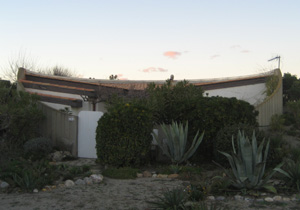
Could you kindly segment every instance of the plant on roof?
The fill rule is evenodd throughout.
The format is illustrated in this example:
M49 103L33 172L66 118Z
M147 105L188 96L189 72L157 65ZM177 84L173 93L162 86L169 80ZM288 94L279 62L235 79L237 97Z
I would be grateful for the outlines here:
M184 127L182 123L172 122L172 124L170 125L162 124L161 126L166 137L166 142L162 139L158 137L158 135L153 132L153 135L155 139L159 146L167 156L171 159L172 163L177 164L179 164L188 160L195 152L199 146L202 141L204 135L204 131L199 137L199 130L194 137L191 145L189 149L187 151L186 149L188 138L188 121Z
M268 183L270 179L283 164L283 163L276 166L270 174L266 177L264 177L267 158L270 144L270 140L269 139L263 152L263 148L266 140L263 140L257 148L257 143L255 135L255 132L253 132L252 140L251 144L248 138L244 134L244 132L239 131L237 137L237 145L234 144L234 139L232 136L232 145L233 151L232 155L220 151L220 153L227 157L231 167L231 171L224 169L229 178L232 186L239 189L254 189L256 190L264 188L275 193L276 189Z

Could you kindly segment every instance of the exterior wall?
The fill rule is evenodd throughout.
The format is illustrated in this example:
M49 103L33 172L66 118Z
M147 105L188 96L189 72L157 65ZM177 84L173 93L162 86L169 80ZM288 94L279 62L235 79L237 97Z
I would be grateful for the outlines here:
M78 116L70 115L54 109L44 104L40 103L40 107L44 114L46 118L40 125L40 135L51 139L54 147L56 146L63 150L66 150L72 153L72 155L77 156L78 154L77 146L78 140L77 142L78 124Z
M259 112L258 121L260 127L264 128L270 125L271 117L275 114L279 114L279 115L283 113L283 107L282 84L282 77L281 72L278 68L276 71L275 69L275 74L279 77L279 81L277 87L272 95L267 98L266 99L266 100L257 106L256 105L256 110L260 111Z
M234 97L240 100L243 100L248 102L253 105L255 105L259 104L264 101L265 97L266 99L266 94L264 93L266 89L264 82L259 84L243 86L228 88L218 89L205 91L204 96L205 96L207 92L209 94L208 97L215 96L229 97L228 98Z

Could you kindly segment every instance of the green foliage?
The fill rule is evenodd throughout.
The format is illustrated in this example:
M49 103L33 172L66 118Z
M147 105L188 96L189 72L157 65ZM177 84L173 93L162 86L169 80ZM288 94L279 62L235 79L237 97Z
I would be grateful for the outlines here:
M151 133L153 129L153 119L151 111L144 105L142 101L133 101L126 103L120 99L108 108L108 112L103 115L98 122L98 126L96 132L96 145L98 160L101 164L113 165L117 167L136 166L146 163L149 159L149 154L151 147L152 138Z
M284 103L289 102L287 101L292 101L299 100L300 98L300 81L298 80L296 75L292 75L289 73L285 73L283 77L283 99Z
M277 87L279 81L279 77L276 75L271 75L273 76L269 76L267 79L266 84L266 90L265 92L267 96L271 96Z
M248 138L249 137L245 137L244 133L239 131L237 138L237 150L234 144L234 138L232 141L233 155L228 155L230 154L223 152L219 152L227 158L230 164L231 168L231 174L226 169L225 171L228 176L230 181L233 186L239 189L258 189L264 188L276 193L276 189L272 186L267 184L269 180L276 171L274 168L273 172L264 178L266 163L269 150L270 140L267 143L264 152L263 150L265 139L260 144L258 148L255 134L253 131L252 142L251 144ZM279 168L283 165L281 164L275 168Z
M163 194L163 197L160 197L156 196L157 200L158 201L148 201L152 206L152 208L157 209L179 210L183 210L186 209L185 204L186 200L187 202L188 197L187 193L181 188L176 188L174 189L165 191Z
M52 183L56 178L54 172L53 167L48 164L48 162L43 160L34 162L22 160L14 160L2 166L0 172L0 179L4 180L11 184L11 186L19 187L26 191L31 191L36 188L40 189L44 186Z
M272 116L271 119L270 125L271 131L283 132L284 128L284 125L285 121L283 115L280 115L276 114Z
M186 151L186 146L188 138L188 123L186 123L185 127L180 123L172 122L172 124L168 126L164 124L161 125L161 126L166 137L166 143L164 143L163 139L158 138L158 135L157 135L153 132L154 137L159 146L167 156L171 159L172 163L179 164L188 160L195 152L199 146L202 141L204 135L204 131L199 137L199 132L197 132L192 141L191 147L187 150Z
M257 137L257 141L260 143L264 138L264 133L260 131L259 130L258 128L252 125L247 124L243 124L239 124L227 125L218 131L216 138L213 143L214 143L214 160L223 166L230 166L226 157L217 151L222 151L228 153L229 155L232 150L232 135L236 133L238 133L239 130L243 130L246 136L252 136L254 129Z
M189 197L189 201L190 200L195 202L196 201L204 200L206 193L206 189L200 185L194 185L192 184L188 186L187 189L186 188Z
M38 107L38 97L25 92L17 92L15 89L3 87L0 87L0 136L4 136L7 144L12 144L16 146L22 146L29 139L36 137L38 134L38 124L42 121L44 117L41 110Z
M203 90L200 88L198 88L184 80L173 85L171 81L167 80L164 84L160 86L153 83L149 85L146 90L149 95L148 102L148 106L153 110L156 124L160 124L164 123L167 124L171 124L172 121L180 122L184 122L184 120L187 120L186 116L192 113L189 113L196 108L197 103L203 96Z
M286 159L285 170L278 168L274 169L287 177L289 181L288 180L288 185L292 187L297 189L298 192L300 192L300 160L296 161L294 161L290 159Z
M125 168L110 168L106 169L102 172L103 176L110 177L108 178L121 179L135 179L137 176L138 171L139 173L139 169L136 169L128 167L123 167Z
M42 137L38 138L35 138L28 141L24 144L24 151L25 155L27 158L31 158L32 160L36 160L44 158L51 153L52 149L52 145L50 139Z
M296 101L289 101L287 104L289 110L293 115L295 122L296 125L299 130L300 128L300 100Z
M18 187L26 191L32 192L33 189L42 189L46 185L51 185L55 181L63 177L64 180L68 179L72 179L76 177L85 177L90 175L90 166L78 166L56 165L50 165L48 161L42 160L34 162L22 159L17 160L9 161L1 165L0 172L0 180L3 180L7 182L13 187Z
M170 165L169 167L170 171L174 174L178 174L182 169L182 167L177 164L178 165Z

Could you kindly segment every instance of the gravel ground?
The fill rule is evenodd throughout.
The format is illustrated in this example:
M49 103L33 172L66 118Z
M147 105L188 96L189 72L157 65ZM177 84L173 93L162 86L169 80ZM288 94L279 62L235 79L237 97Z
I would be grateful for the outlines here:
M85 185L83 186L78 185L67 188L67 187L55 189L50 191L34 193L4 194L0 194L0 209L18 209L27 210L38 209L42 210L47 209L55 210L66 209L70 210L89 209L100 209L106 210L110 209L114 210L123 209L149 209L149 204L145 201L155 200L155 196L161 195L162 192L167 189L171 189L175 187L183 187L184 183L183 181L172 179L163 179L143 178L132 180L120 180L105 178L102 184Z
M66 187L54 189L50 191L34 193L14 193L8 194L0 193L0 209L7 210L13 209L14 210L64 210L94 209L105 210L124 210L129 209L134 210L145 210L151 207L147 201L156 200L155 196L159 196L165 190L174 188L187 186L190 183L179 180L164 178L165 179L145 178L141 178L133 180L121 180L105 178L102 184L84 185L78 185L71 187ZM300 203L295 201L274 203L241 201L237 201L230 199L226 199L226 201L222 201L214 202L225 209L249 210L260 209L270 209L274 210L291 209L300 209Z

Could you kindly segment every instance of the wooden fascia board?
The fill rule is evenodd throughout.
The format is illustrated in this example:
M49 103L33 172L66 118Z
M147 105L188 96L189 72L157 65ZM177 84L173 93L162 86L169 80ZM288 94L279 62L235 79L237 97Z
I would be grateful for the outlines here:
M202 87L203 90L210 90L227 88L243 86L264 83L266 82L266 78L268 77L256 77L258 78L243 79L239 80L235 80L219 82L199 84L195 84L195 86L199 86Z
M91 97L95 97L95 90L93 89L80 88L65 86L61 85L53 84L38 82L23 80L18 81L21 82L25 88L29 88L41 90L57 92L64 93L74 94L79 95L83 95Z
M39 96L39 100L41 101L53 103L59 104L68 105L72 107L78 108L82 107L82 100L77 99L73 98L64 97L56 96L45 94L30 92L28 93L33 94L35 94Z

